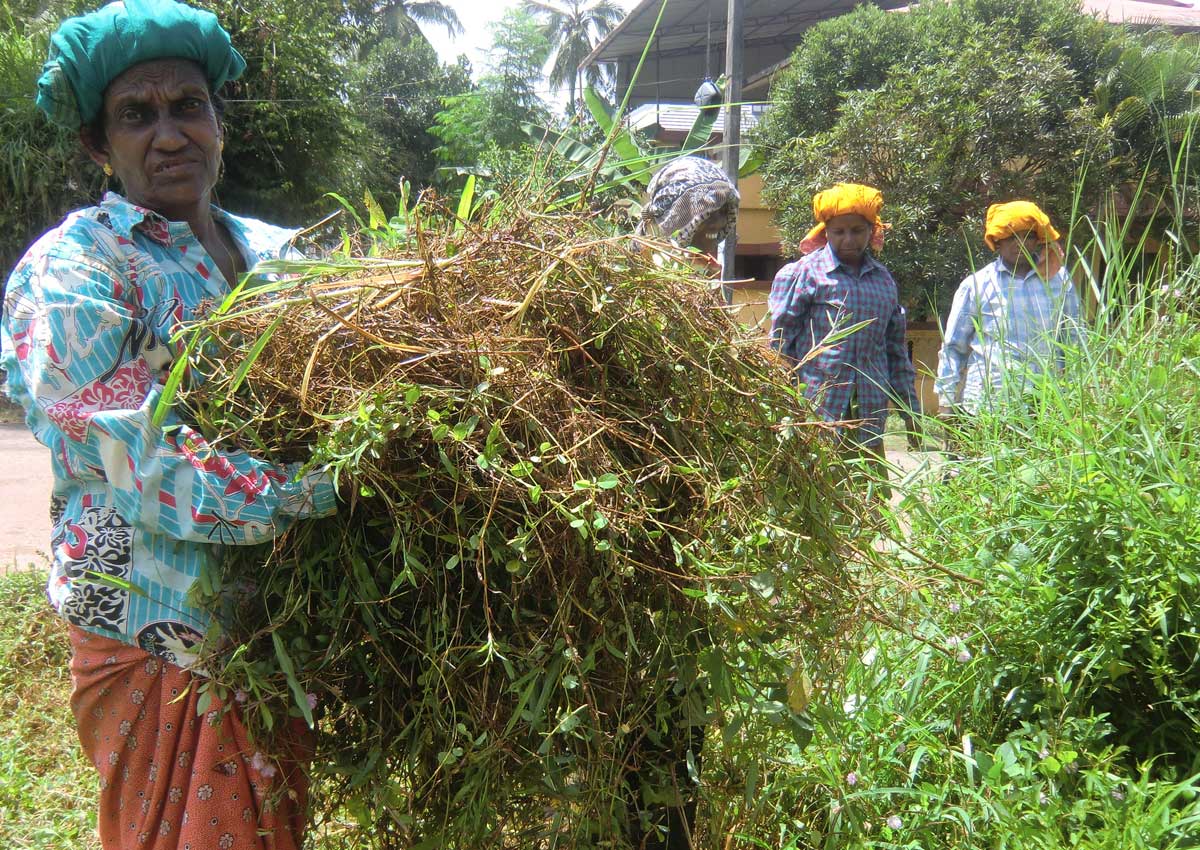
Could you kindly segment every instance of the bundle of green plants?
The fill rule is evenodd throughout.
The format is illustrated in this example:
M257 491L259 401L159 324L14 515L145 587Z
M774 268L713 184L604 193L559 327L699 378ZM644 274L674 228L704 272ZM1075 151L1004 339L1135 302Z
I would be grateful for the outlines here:
M352 256L276 267L297 276L235 293L192 337L192 352L208 379L179 398L209 435L278 460L303 460L335 472L343 502L335 518L299 524L268 547L232 550L199 584L227 626L209 663L215 688L237 695L262 741L290 715L309 719L318 731L314 768L329 810L351 811L372 840L389 847L618 846L693 785L702 755L686 741L707 725L736 741L740 730L764 722L781 735L806 735L802 713L815 690L809 673L836 650L864 604L862 558L840 527L857 512L838 462L778 358L734 320L710 285L672 257L671 249L611 235L593 219L496 210L478 226L422 203L391 236L389 256Z

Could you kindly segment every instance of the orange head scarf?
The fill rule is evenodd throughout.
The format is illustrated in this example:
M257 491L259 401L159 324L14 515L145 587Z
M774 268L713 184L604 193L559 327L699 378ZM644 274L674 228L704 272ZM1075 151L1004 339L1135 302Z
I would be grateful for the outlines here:
M1060 235L1051 224L1047 215L1034 203L1027 201L1014 201L1005 203L993 204L988 208L985 227L985 241L990 249L995 250L998 241L1017 234L1036 232L1039 242L1044 243L1057 241Z
M831 219L842 214L858 214L875 226L871 239L871 249L877 253L882 247L885 231L891 227L879 218L883 203L882 194L875 188L861 184L839 183L832 188L818 193L813 197L813 213L817 223L800 244L801 253L808 254L821 249L827 244L825 225Z
M993 251L999 241L1018 234L1035 233L1039 243L1046 245L1037 265L1039 273L1045 280L1051 278L1062 268L1064 257L1061 247L1056 244L1061 235L1052 225L1047 215L1034 203L1027 201L1014 201L990 205L987 212L985 227L985 243Z

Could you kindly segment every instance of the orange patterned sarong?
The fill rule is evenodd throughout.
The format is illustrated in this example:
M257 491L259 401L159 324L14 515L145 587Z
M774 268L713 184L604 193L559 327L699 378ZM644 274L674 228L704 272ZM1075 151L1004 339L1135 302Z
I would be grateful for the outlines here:
M301 765L309 738L305 734L286 760L269 759L250 744L236 705L226 712L215 698L204 716L197 713L199 678L134 646L72 628L72 707L83 749L100 775L99 835L104 850L299 850L306 825L306 781Z

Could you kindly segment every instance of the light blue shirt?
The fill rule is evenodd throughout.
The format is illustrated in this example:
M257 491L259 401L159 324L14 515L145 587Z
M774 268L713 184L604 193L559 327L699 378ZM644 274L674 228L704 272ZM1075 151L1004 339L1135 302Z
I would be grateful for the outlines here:
M194 663L196 646L211 626L211 614L192 603L188 591L224 546L269 541L299 518L332 513L337 501L327 473L298 474L298 466L276 466L237 450L217 449L172 411L160 427L151 420L167 374L182 350L171 338L177 327L218 305L230 287L186 222L170 222L110 192L98 206L76 211L37 241L18 263L7 284L0 333L9 396L25 408L27 426L51 452L53 476L50 601L63 618L78 627L137 646L181 667ZM247 267L285 252L294 233L212 208L239 246Z
M1032 376L1062 366L1063 346L1078 341L1080 301L1070 280L1062 270L1045 282L1034 269L1019 277L998 258L961 282L953 301L940 354L935 390L943 406L960 405L972 413L1000 398L1019 394Z

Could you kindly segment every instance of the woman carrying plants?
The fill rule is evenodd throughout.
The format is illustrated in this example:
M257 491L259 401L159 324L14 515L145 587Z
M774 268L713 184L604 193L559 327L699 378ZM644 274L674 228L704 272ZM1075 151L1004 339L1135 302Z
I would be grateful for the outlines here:
M644 850L689 850L694 844L698 783L709 701L697 676L696 647L679 647L666 713L670 716L665 725L648 733L637 748L629 775L628 837L632 846ZM697 251L693 265L706 277L719 275L720 265L715 258L720 242L734 229L740 198L736 188L718 164L698 156L685 156L671 161L657 172L649 184L639 232L655 230L676 245Z
M735 227L740 197L736 188L716 162L692 155L672 160L655 174L648 187L639 232L657 231L679 247L696 249L706 274L719 273L720 267L716 257L718 246Z
M769 298L772 345L795 364L796 377L822 417L830 423L858 423L844 433L850 444L871 456L883 459L882 439L889 407L895 405L905 420L911 446L917 439L912 415L919 409L914 386L915 371L907 352L905 315L891 273L872 255L881 249L887 225L879 219L884 199L878 189L858 184L840 184L813 196L813 212L817 223L799 246L805 257L782 268L776 275Z
M63 22L54 35L38 88L37 103L53 121L75 130L92 160L123 189L71 214L29 248L8 281L0 334L9 395L22 404L34 435L52 451L54 473L52 563L47 595L71 628L72 705L82 746L100 774L99 835L105 849L147 847L217 850L300 847L305 823L305 781L298 763L307 742L299 732L291 752L274 761L252 750L235 699L224 705L192 665L213 618L189 601L190 586L224 546L263 543L302 518L330 514L336 507L330 476L266 463L239 451L219 451L169 409L161 423L154 415L168 372L182 352L171 336L176 327L220 303L242 272L287 250L293 232L224 212L212 204L225 132L217 90L246 66L213 15L170 0L127 0Z

